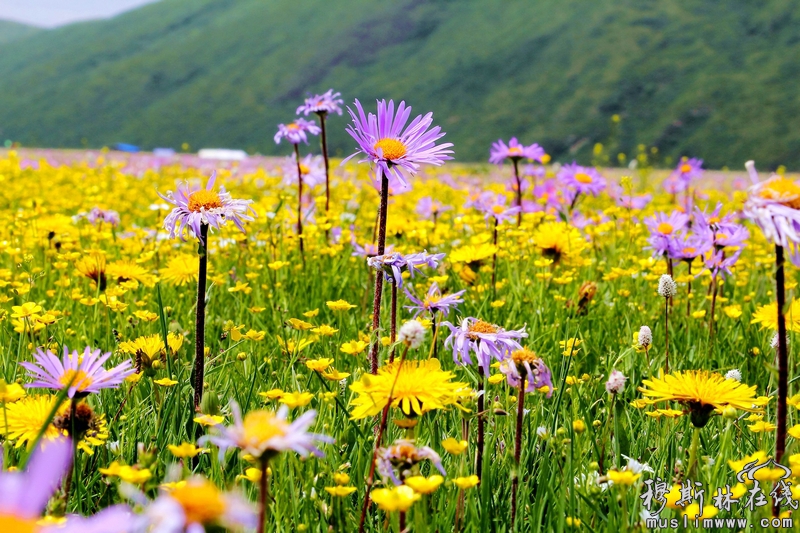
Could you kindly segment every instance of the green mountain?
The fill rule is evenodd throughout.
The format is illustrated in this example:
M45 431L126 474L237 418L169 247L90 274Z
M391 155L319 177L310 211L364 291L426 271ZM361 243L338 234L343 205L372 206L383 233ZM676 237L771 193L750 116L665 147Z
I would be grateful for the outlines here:
M512 136L542 144L556 159L589 161L595 141L630 154L638 143L657 146L663 156L691 155L704 158L708 167L740 167L746 159L755 158L761 168L783 164L800 169L800 90L800 10L793 0L402 0L269 0L165 0L109 20L71 25L0 46L0 136L39 146L100 146L120 141L146 146L236 147L273 154L290 152L271 141L278 122L289 121L307 91L320 92L333 86L350 102L355 96L372 108L375 98L405 99L417 112L434 111L434 120L443 126L459 160L485 160L491 141ZM345 118L331 118L333 152L347 155L355 144L344 134ZM618 127L611 124L613 114L622 116Z
M42 31L41 29L26 25L10 21L0 20L0 45L33 35Z

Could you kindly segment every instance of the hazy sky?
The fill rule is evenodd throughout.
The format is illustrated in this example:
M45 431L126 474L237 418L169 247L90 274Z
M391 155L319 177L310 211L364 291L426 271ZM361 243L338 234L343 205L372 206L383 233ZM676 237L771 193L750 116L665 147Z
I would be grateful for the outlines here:
M45 27L54 27L77 21L109 17L142 5L154 2L159 0L0 0L0 19L10 20Z

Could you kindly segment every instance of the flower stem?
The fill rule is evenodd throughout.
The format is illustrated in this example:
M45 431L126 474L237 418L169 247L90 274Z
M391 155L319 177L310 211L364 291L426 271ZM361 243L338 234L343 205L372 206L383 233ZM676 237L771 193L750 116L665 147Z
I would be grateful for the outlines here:
M710 312L709 331L709 351L713 349L715 334L715 330L714 326L716 302L718 291L718 287L717 280L716 276L712 276L712 281L711 279L712 289L712 296Z
M394 344L396 340L397 312L397 286L396 282L391 282L391 319L390 340L391 344ZM394 346L391 351L389 361L390 363L394 361L395 351Z
M303 183L301 166L300 161L299 146L296 142L294 145L294 150L298 175L298 211L297 226L299 245L302 263L305 264L304 255L303 229L302 222L302 203Z
M686 315L688 318L691 314L691 302L692 282L690 278L687 284L687 313ZM688 273L687 271L688 276L691 276L692 270L691 272L692 263L691 259L687 261Z
M669 350L669 333L668 324L669 308L669 304L670 298L665 298L665 373L669 373L669 366L668 362Z
M524 409L524 396L525 392L524 381L523 379L519 387L517 402L516 431L515 436L515 441L514 458L516 471L513 477L512 484L511 517L511 525L513 530L516 520L517 500L517 496L521 465L520 463L521 453L522 430Z
M202 399L204 378L204 368L205 346L204 342L205 328L205 303L207 276L208 242L208 224L202 224L201 229L200 242L198 246L198 277L196 311L195 338L194 387L194 410L199 412L200 404Z
M267 505L268 499L268 460L261 458L261 469L259 483L260 505L258 533L262 533L266 532L266 528L268 509Z
M776 245L776 286L778 333L778 390L777 413L777 423L775 461L780 463L785 451L787 406L788 384L788 358L786 336L786 323L784 311L785 303L784 252L783 246Z
M495 251L493 255L492 266L492 288L493 300L496 299L496 277L497 249L498 233L497 229L498 221L496 217L494 217L493 238L493 243L495 247Z
M478 426L477 431L476 462L475 461L476 474L480 480L482 476L483 458L483 451L485 439L484 428L484 412L485 406L486 382L483 368L480 365L478 369L480 375L479 394L477 401L477 422Z
M372 331L373 335L372 344L370 352L370 372L377 375L378 365L378 351L380 342L379 335L380 320L381 300L384 276L378 273L375 280L375 288L373 304ZM389 189L388 177L382 173L381 180L380 201L378 231L378 255L383 255L385 252L386 230L388 199L388 187Z
M700 432L701 428L693 427L692 441L691 443L688 467L686 473L687 479L691 479L694 474L696 470L697 456L697 452L699 444L699 440Z
M319 112L318 114L321 132L320 136L321 148L324 163L326 180L325 182L326 188L326 193L325 214L327 219L329 215L330 191L329 168L329 162L327 146L326 127L326 112ZM328 240L329 230L326 230L326 241Z
M514 171L514 175L516 182L516 204L520 209L517 215L517 227L521 226L522 214L522 199L521 182L519 174L518 166L519 158L512 158L513 165Z

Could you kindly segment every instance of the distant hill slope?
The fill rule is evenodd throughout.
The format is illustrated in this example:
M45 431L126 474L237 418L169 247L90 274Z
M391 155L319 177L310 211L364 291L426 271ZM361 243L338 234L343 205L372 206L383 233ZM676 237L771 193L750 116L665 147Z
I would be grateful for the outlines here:
M0 20L0 44L2 44L17 40L41 32L41 29L31 26L10 21Z
M306 91L340 90L348 102L357 97L372 107L376 97L404 98L420 113L431 109L453 143L459 160L485 160L492 140L516 135L526 142L538 142L557 158L589 160L592 144L611 136L611 114L622 115L617 148L630 154L637 143L655 144L666 155L690 154L704 158L710 167L740 167L747 158L755 158L761 168L781 163L800 168L800 16L793 0L409 0L301 0L165 0L110 20L72 25L0 47L0 136L39 146L100 146L123 140L146 147L178 145L239 147L265 153L288 153L286 146L276 147L271 139L277 122L291 120ZM354 144L343 132L345 118L333 117L331 127L334 152L348 154Z

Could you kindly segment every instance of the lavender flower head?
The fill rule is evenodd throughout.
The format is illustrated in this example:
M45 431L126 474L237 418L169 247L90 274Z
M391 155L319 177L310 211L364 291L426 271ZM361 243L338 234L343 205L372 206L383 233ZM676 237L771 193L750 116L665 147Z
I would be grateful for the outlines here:
M68 347L64 345L64 352L61 361L51 351L38 348L34 356L37 364L22 361L20 365L26 369L30 378L35 381L24 385L29 388L47 388L55 390L61 390L68 386L68 398L82 398L91 393L96 393L105 388L115 388L122 383L125 378L134 372L131 361L127 360L107 371L103 366L111 356L112 352L102 353L100 349L93 350L87 346L82 354L76 350L69 353Z
M396 114L393 100L380 100L377 104L377 115L370 113L366 115L359 101L355 100L355 112L348 107L353 123L345 129L356 141L358 145L357 151L345 159L342 164L358 154L363 154L364 158L360 160L376 167L375 179L379 183L382 176L386 176L389 181L389 187L398 190L406 190L410 188L407 178L416 174L421 164L440 166L446 160L452 159L452 143L436 144L444 135L439 126L431 127L433 114L420 115L408 124L412 108L401 102L397 107Z
M383 271L386 281L396 284L397 288L402 288L403 284L402 272L405 268L413 279L415 273L421 272L421 267L427 266L432 269L436 269L440 261L444 258L445 254L430 254L425 251L404 256L396 252L368 258L368 264L372 269Z
M545 150L536 143L528 146L523 145L513 136L507 146L502 139L498 139L490 148L490 153L489 162L495 164L501 165L505 159L517 160L526 159L542 162L542 158L545 154Z
M753 184L748 191L748 198L744 206L743 213L751 220L758 225L767 240L774 244L788 249L790 258L793 264L800 267L800 254L797 247L800 242L800 184L777 174L771 176L768 180L760 182L753 161L747 161L746 166Z
M522 208L518 206L507 206L505 195L488 192L488 194L482 194L477 201L473 202L473 207L475 207L484 214L486 220L494 219L499 224L516 216Z
M691 263L695 258L703 255L713 247L713 240L708 232L697 234L681 231L676 234L672 239L667 240L667 256L673 259L682 260Z
M443 295L436 282L433 282L429 288L426 295L423 299L419 299L412 291L407 288L405 290L407 296L414 305L405 306L406 309L414 312L414 319L424 312L430 313L432 315L440 311L443 316L447 316L453 309L457 308L458 304L463 303L462 296L466 290L462 290L452 294Z
M492 357L501 362L512 352L522 348L517 339L525 338L529 335L525 331L525 327L518 330L506 330L498 326L473 317L465 317L459 326L455 326L449 322L442 323L452 331L445 341L445 347L452 347L454 360L457 365L472 364L470 352L474 352L478 360L479 365L488 377Z
M253 200L233 199L222 185L217 193L213 190L216 177L216 171L209 179L205 188L193 188L189 184L179 185L175 193L168 191L166 195L158 193L161 198L175 206L169 214L164 218L164 227L169 233L170 238L178 236L185 241L185 234L187 229L204 244L201 237L201 226L206 225L213 229L218 229L229 221L233 221L237 228L244 233L244 221L253 221L256 214L249 206Z
M210 442L219 447L221 458L229 448L237 448L257 458L268 458L281 452L292 450L304 457L310 453L320 457L324 455L315 445L315 441L332 443L333 439L325 435L307 432L314 420L317 413L313 410L308 411L291 423L287 421L288 407L283 404L276 413L264 410L251 411L243 418L238 404L232 399L230 403L233 419L233 425L227 427L220 424L214 427L216 434L202 437L198 440L199 444Z
M308 154L300 160L300 169L304 185L312 188L318 185L325 183L325 170L322 156L316 156ZM282 186L298 186L297 171L297 164L293 156L289 156L284 160Z
M444 204L436 199L427 196L420 199L417 204L415 211L420 217L425 219L436 218L440 213L453 209L449 206Z
M339 92L334 93L332 88L320 95L312 95L305 99L304 104L298 107L296 111L298 115L302 113L307 117L311 112L320 115L325 115L329 113L336 113L342 116L342 107L343 101Z
M581 166L574 162L572 164L564 165L558 173L557 178L562 185L574 191L574 194L588 194L596 196L606 188L606 180L594 168Z
M663 184L666 191L671 194L676 194L685 191L690 185L692 180L699 178L703 174L702 163L702 159L682 157L676 168L665 180Z
M513 387L520 388L525 380L525 392L533 392L543 387L547 387L545 393L547 398L551 397L554 389L553 385L551 372L542 359L533 352L523 348L514 351L510 353L509 357L502 361L499 369L506 377L508 384Z
M96 225L100 223L105 223L116 227L120 222L120 216L118 212L108 209L102 209L99 207L95 207L86 215L86 219L93 225Z
M298 144L302 142L308 144L307 134L318 135L321 130L315 123L302 118L299 118L289 124L279 124L277 132L274 137L275 144L279 144L284 138L292 144Z
M722 208L722 204L718 203L714 211L708 214L698 208L694 210L694 227L698 228L698 232L703 232L716 249L728 247L743 247L745 242L749 237L749 231L743 225L736 223L734 214L730 213L720 217L720 212Z
M427 446L417 447L412 440L399 439L390 446L378 449L376 461L377 470L382 477L390 479L397 486L402 485L405 478L410 476L415 466L426 460L430 461L442 475L446 477L446 473L442 465L441 458L434 450Z
M658 212L651 217L644 219L645 225L651 233L648 239L650 245L648 248L653 250L655 256L663 256L667 254L678 232L686 228L689 222L689 218L686 214L675 211L669 214Z

